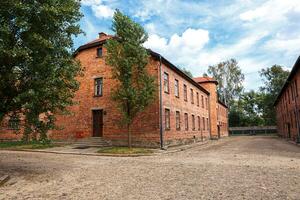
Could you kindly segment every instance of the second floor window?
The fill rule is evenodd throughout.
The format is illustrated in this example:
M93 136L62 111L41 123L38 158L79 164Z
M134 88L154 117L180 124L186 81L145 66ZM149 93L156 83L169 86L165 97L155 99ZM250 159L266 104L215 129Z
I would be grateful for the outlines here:
M184 83L184 100L187 101L187 87Z
M102 47L98 48L97 49L97 57L102 57L103 51Z
M180 112L178 111L176 111L176 129L179 130L180 130Z
M199 108L199 93L197 91L196 95L197 101L197 105Z
M188 114L186 112L184 115L185 120L184 118L185 122L185 130L188 130Z
M202 94L201 97L202 108L204 108L204 98Z
M164 75L164 92L169 93L169 77L168 73L165 72Z
M102 96L103 90L102 92L103 83L103 79L101 78L97 78L95 79L94 88L94 95L97 96Z
M179 97L179 82L176 78L175 80L175 96L178 97Z
M194 96L193 89L190 89L191 95L191 103L194 104Z

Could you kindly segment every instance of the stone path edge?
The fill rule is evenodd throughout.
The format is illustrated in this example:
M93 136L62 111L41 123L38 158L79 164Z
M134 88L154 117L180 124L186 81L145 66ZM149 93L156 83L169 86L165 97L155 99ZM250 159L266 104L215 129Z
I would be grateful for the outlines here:
M89 153L69 152L54 151L46 150L41 150L23 149L0 149L0 151L24 152L43 153L59 154L68 155L77 155L92 156L96 156L115 157L135 157L150 156L154 156L179 152L198 147L205 145L211 142L207 141L204 141L206 142L201 142L195 143L188 145L179 146L175 147L171 147L170 149L164 150L159 150L159 152L157 152L146 154L119 154L99 153Z

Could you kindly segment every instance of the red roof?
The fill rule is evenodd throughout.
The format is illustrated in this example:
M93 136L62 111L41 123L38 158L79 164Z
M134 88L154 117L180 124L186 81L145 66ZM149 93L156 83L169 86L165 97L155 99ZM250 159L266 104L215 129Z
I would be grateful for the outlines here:
M214 78L210 77L197 77L192 79L198 83L202 83L213 82L217 84L218 83Z

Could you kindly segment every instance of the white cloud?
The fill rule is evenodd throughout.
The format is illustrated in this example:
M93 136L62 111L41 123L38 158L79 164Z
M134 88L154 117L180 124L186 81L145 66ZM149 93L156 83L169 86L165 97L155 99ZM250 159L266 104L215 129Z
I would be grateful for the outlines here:
M82 2L81 2L83 6L87 6L91 7L91 8L93 12L96 17L101 19L102 18L111 18L113 16L114 12L114 10L110 7L108 5L104 5L104 3L100 0L82 0Z
M265 2L265 3L258 7L240 14L240 19L247 21L259 20L268 21L275 21L282 20L285 18L285 14L291 11L292 10L298 9L299 12L300 2L299 0L269 0Z
M114 10L107 6L103 5L95 5L97 6L92 6L92 9L96 17L101 18L111 18L113 16L114 12Z
M204 47L209 41L209 33L207 30L199 29L194 29L188 28L188 29L184 31L182 35L180 36L177 34L173 34L170 39L169 42L167 39L155 34L150 34L148 41L144 44L146 47L154 50L164 54L170 54L171 51L173 55L180 54L193 53L191 54L196 53Z
M87 6L97 5L101 4L102 1L100 0L82 0L81 3L82 5Z

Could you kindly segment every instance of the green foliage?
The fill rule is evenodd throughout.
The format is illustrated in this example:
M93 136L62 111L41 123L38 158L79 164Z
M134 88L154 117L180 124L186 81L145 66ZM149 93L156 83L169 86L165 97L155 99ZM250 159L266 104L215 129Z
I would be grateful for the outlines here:
M80 74L81 69L79 63L75 62L72 56L72 50L73 44L72 37L81 33L78 23L81 17L80 8L80 2L76 0L72 0L56 1L52 0L36 1L30 0L26 1L20 0L2 0L0 4L0 96L0 121L5 116L21 116L25 117L25 137L29 138L29 134L33 133L39 133L42 139L46 139L46 134L48 130L54 128L55 119L54 114L60 112L65 112L67 106L72 105L72 100L74 92L78 89L79 84L74 78Z
M123 15L120 11L116 10L113 19L112 29L115 33L115 38L109 40L105 46L107 50L106 62L112 67L113 76L118 82L118 86L112 90L112 99L116 102L123 117L122 122L127 125L128 131L128 144L131 148L131 138L130 125L137 114L142 111L151 103L154 98L155 90L154 78L148 74L146 67L149 57L146 49L141 45L147 40L148 36L144 29L138 24L134 22L127 16Z
M188 77L193 78L193 76L192 72L187 69L183 67L184 68L178 67L181 71L185 73Z
M143 148L136 148L120 147L109 147L107 148L103 148L97 151L99 153L116 154L148 154L152 153L152 150Z
M261 76L264 82L264 87L263 85L260 89L261 95L260 109L262 110L263 116L261 116L265 119L266 123L266 125L272 125L276 124L276 117L275 119L276 114L275 110L274 105L273 106L275 100L288 77L289 73L289 71L284 70L282 66L276 65L274 65L270 68L262 69L260 72L260 76Z
M42 149L54 147L55 145L48 141L49 142L39 141L29 141L31 142L23 141L10 141L6 142L0 142L0 150L1 148L4 149Z
M270 68L263 69L259 72L264 81L264 86L260 87L260 90L256 92L254 91L246 92L242 94L239 99L234 101L233 105L230 110L229 117L229 122L230 126L257 126L261 125L264 126L273 125L277 123L275 117L276 115L273 104L276 98L284 84L290 72L284 70L280 65L275 65Z
M234 99L236 99L240 95L243 90L243 87L244 75L241 70L236 60L235 59L231 59L213 66L209 66L208 70L208 74L212 76L217 80L219 84L217 89L221 99L229 106L229 109L233 103Z
M230 126L259 126L264 124L264 120L261 116L261 111L259 107L260 97L261 99L260 94L255 92L256 91L251 90L251 91L243 93L238 100L235 100L233 105L231 108L229 115L229 120Z

